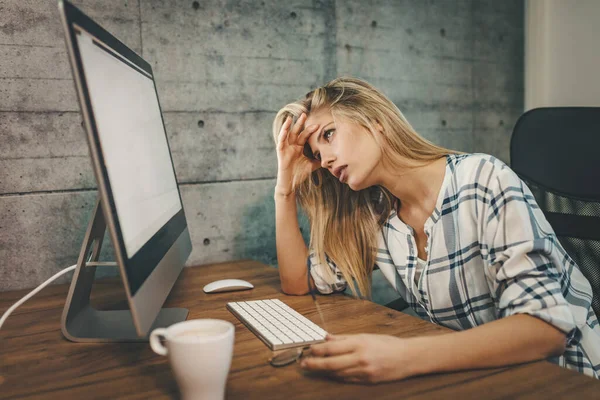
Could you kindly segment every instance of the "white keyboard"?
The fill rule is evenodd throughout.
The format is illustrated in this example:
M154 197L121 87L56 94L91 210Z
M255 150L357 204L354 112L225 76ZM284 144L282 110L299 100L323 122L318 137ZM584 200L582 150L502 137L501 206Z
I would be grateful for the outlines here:
M300 314L278 299L261 300L240 302L227 302L227 308L272 350L277 350L323 342L327 332Z

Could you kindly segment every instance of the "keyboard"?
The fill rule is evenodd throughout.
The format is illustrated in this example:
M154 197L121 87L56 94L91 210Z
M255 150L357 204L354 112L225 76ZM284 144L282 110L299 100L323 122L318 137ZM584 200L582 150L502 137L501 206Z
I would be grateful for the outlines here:
M272 350L277 350L308 345L325 341L326 331L306 318L278 299L235 302L227 302L227 308Z

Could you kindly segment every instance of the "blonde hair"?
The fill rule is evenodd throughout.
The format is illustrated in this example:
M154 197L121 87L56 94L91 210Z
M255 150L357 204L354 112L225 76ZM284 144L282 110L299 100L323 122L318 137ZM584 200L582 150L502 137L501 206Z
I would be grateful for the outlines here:
M292 186L298 202L307 215L310 223L310 245L320 263L326 265L327 256L336 265L355 296L358 296L357 287L361 297L371 298L371 275L376 259L378 233L391 212L395 198L389 191L380 186L374 186L355 192L323 168L315 170L310 177L302 175L299 171L304 170L300 164L294 175ZM289 115L296 120L303 112L307 114L325 108L329 109L334 119L341 117L364 126L381 148L383 161L388 163L393 168L408 168L404 160L428 162L456 152L436 145L418 135L397 107L382 93L366 82L352 77L340 77L308 93L305 98L285 106L278 112L273 123L273 135L276 143L282 124ZM336 280L331 268L324 268L325 278L330 285ZM375 124L380 124L383 134L375 135ZM305 154L311 154L307 144ZM310 163L307 158L301 163Z

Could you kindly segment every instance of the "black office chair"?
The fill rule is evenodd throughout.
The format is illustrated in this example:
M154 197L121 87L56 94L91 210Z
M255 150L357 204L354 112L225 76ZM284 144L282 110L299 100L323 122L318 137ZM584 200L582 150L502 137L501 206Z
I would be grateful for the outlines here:
M593 296L592 306L596 315L600 318L600 107L559 107L533 109L523 114L515 125L510 144L511 167L530 188L564 248L577 264L592 286Z

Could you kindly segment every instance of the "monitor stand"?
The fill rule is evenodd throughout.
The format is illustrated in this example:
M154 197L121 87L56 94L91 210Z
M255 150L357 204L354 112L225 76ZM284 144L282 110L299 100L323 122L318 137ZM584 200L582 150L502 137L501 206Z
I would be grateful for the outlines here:
M99 196L82 245L82 246L61 319L61 329L64 336L69 340L76 342L147 342L149 334L142 337L138 336L130 310L99 311L90 305L90 295L97 266L117 266L116 263L97 262L106 228L106 224ZM169 326L187 319L188 309L182 308L165 308L160 311L149 332L156 328Z

